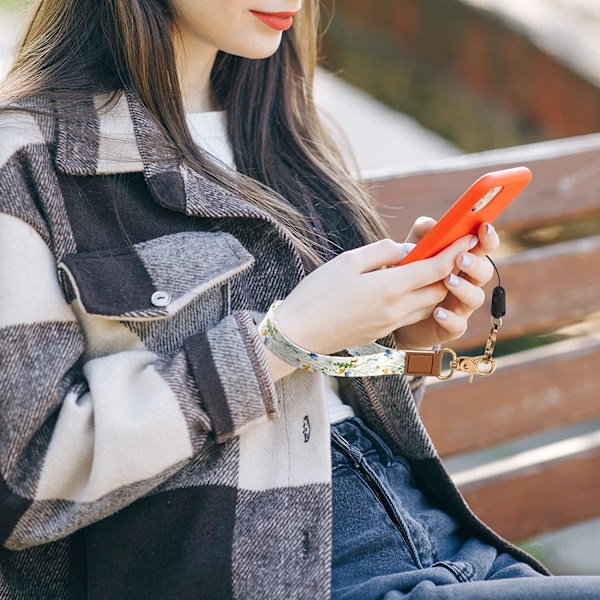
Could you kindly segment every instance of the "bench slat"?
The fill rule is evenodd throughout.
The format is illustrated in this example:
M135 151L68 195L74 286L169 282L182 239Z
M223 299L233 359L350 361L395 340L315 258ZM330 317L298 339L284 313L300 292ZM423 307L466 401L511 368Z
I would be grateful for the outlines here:
M591 142L584 151L572 139L565 143L560 141L513 148L509 151L493 151L462 158L438 161L437 166L414 173L403 173L401 169L384 173L364 173L367 185L389 229L391 237L398 240L404 239L412 222L423 214L439 219L473 181L487 171L521 165L529 166L533 173L532 182L517 200L497 220L498 229L513 231L534 227L543 227L566 221L600 215L600 148L597 136L588 136Z
M600 387L600 340L592 337L574 339L499 358L497 371L490 378L479 378L470 386L465 376L458 376L446 382L435 382L428 385L421 407L421 416L441 456L449 456L482 449L538 432L546 431L600 417L600 403L597 398Z
M600 470L600 432L595 432L567 440L509 459L512 463L498 469L490 466L491 475L466 482L465 474L456 474L455 479L472 510L484 521L504 537L512 541L518 541L540 533L569 525L579 521L600 516L600 479L597 475ZM536 461L534 455L549 458ZM517 467L520 459L523 466Z
M498 339L507 339L531 333L543 332L578 321L600 309L600 280L598 273L600 250L600 236L587 238L521 252L496 261L507 296L507 314ZM462 338L450 345L457 348L466 348L485 343L490 327L489 304L492 289L496 284L496 277L485 288L488 300L470 319L468 330Z

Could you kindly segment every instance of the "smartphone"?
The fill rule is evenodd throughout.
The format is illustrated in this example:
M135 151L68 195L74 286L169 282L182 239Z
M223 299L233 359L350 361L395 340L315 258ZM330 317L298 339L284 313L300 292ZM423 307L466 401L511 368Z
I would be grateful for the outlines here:
M424 237L420 240L414 249L398 264L403 265L419 260L430 258L447 247L459 238L469 234L476 234L480 225L485 222L491 223L529 183L532 177L531 170L522 166L487 173L474 182L471 186Z

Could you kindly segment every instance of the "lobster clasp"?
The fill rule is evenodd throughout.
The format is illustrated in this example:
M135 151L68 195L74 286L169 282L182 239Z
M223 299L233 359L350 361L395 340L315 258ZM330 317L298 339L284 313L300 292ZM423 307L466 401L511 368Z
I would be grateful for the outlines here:
M475 376L490 376L496 369L496 362L494 358L485 356L479 356L477 357L458 357L456 363L456 370L460 372L464 372L469 374L469 383L472 383Z

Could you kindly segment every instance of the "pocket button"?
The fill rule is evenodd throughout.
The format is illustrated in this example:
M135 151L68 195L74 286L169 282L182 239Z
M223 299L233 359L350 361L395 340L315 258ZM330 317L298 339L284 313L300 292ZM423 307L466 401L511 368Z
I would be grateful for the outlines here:
M150 301L153 305L157 307L163 307L168 305L171 301L171 296L168 292L164 291L157 291L152 294Z

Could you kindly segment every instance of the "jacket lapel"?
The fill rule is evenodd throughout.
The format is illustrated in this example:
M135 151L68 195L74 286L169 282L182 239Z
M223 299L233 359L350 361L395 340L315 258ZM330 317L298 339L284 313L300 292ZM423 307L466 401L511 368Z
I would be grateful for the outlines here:
M134 93L127 89L107 111L98 110L105 98L100 96L83 100L69 111L82 110L90 114L90 118L83 121L73 121L58 117L55 141L55 163L58 170L68 175L106 175L119 173L143 171L145 180L154 200L167 208L193 216L213 218L255 218L271 223L283 237L288 237L279 223L265 211L213 181L203 173L191 169L183 163L156 123Z
M165 207L183 212L191 216L198 216L212 218L256 218L271 223L283 237L287 237L283 228L265 211L215 182L203 173L189 168L177 155L135 94L127 90L126 95L136 143L143 166L146 181L155 200Z

